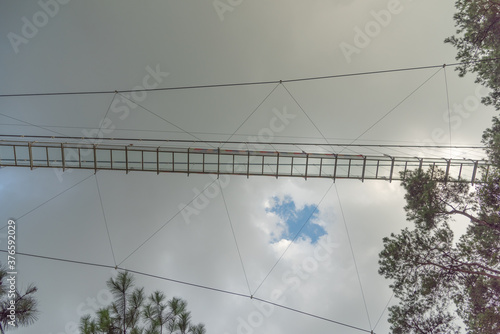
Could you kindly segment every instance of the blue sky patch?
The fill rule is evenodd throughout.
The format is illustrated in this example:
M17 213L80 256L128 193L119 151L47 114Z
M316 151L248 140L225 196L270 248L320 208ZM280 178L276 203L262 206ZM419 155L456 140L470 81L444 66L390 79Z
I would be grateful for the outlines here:
M291 197L287 196L282 200L277 197L273 197L273 206L265 210L268 212L272 212L281 218L286 225L286 227L282 234L276 237L273 241L277 241L282 239L293 240L296 235L304 224L306 223L299 236L303 238L307 237L310 238L313 244L317 242L320 237L326 234L325 228L313 222L317 217L317 212L314 205L306 205L300 210L297 209L295 204ZM309 219L311 215L313 216Z

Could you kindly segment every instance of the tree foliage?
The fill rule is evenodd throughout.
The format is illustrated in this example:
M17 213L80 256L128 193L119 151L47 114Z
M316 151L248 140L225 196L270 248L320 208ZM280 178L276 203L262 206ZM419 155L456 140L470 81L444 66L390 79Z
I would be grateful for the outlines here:
M129 272L120 272L115 279L111 278L107 281L107 285L115 300L109 306L99 309L94 316L86 315L80 319L80 333L85 334L186 334L206 334L204 324L192 324L191 315L187 308L187 302L179 298L174 297L168 301L163 292L155 291L146 298L144 292L144 288L134 288L134 278Z
M20 326L27 326L31 325L36 321L38 316L37 301L34 296L38 288L32 284L27 287L23 293L16 289L14 292L11 292L7 281L8 277L7 271L0 266L0 333L4 333L7 330L16 328ZM15 318L14 322L15 326L12 326L12 318L8 316L11 315L10 310L11 300L15 300ZM13 293L14 294L13 298L9 295Z
M459 333L455 319L462 318L469 334L500 334L500 119L495 117L492 126L483 133L483 140L488 158L492 165L488 168L481 170L482 182L472 188L468 183L452 182L442 170L430 167L427 171L419 170L408 172L402 184L406 191L406 203L405 209L408 220L414 223L414 229L405 228L399 233L383 239L384 249L379 256L379 273L392 281L391 287L401 302L389 308L392 333ZM451 227L459 216L469 221L466 232L456 238Z
M456 59L466 63L458 67L460 76L464 76L468 72L475 72L477 76L476 82L481 84L491 89L490 94L482 99L486 105L493 105L498 110L500 110L500 0L457 0L455 5L457 9L457 13L454 16L455 23L457 28L456 35L446 39L445 42L451 44L457 48L457 54ZM494 59L491 61L483 61L486 59Z

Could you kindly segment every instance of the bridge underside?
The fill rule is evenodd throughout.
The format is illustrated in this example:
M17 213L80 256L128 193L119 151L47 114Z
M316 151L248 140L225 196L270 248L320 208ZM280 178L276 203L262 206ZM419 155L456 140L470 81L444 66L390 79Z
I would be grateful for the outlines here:
M22 141L0 141L0 166L5 167L51 168L70 169L113 170L128 172L142 171L164 173L204 174L227 175L289 177L369 180L402 180L406 171L432 166L441 168L452 181L475 183L480 182L478 170L482 167L488 167L488 162L482 160L448 159L408 157L399 157L384 155L356 155L325 153L285 152L249 150L233 150L218 148L193 148L138 146L134 145L65 143Z

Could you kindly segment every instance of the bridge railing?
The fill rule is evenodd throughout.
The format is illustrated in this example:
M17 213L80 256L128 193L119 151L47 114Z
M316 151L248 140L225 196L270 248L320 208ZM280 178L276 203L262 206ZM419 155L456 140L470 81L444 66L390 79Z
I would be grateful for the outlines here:
M358 155L327 153L285 152L248 150L235 150L216 148L191 148L105 144L90 144L22 141L0 141L0 166L7 167L52 168L71 169L114 170L129 172L134 171L146 171L160 173L173 173L260 176L314 178L373 180L401 180L407 171L431 166L443 169L448 177L456 181L475 183L480 181L479 169L483 167L488 168L488 162L483 160L424 158L381 155Z

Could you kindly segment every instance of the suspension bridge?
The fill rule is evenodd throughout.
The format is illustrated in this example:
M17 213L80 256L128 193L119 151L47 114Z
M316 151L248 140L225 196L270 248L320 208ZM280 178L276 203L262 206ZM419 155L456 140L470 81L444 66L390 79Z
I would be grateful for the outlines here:
M180 141L139 140L113 139L97 140L93 138L79 138L80 142L67 142L75 137L58 138L52 137L44 137L35 139L51 139L43 141L24 138L0 141L0 167L50 168L69 169L108 170L122 171L126 173L139 172L199 174L282 177L343 179L399 181L404 179L406 172L420 168L436 167L445 171L445 180L456 182L479 183L481 177L479 171L489 169L489 163L486 159L450 158L411 156L407 154L391 155L376 151L375 154L347 154L348 145L332 144L302 144L306 149L290 143L250 143L254 149L242 149L242 145L249 147L249 143L238 142ZM238 144L238 148L229 148L227 144ZM275 146L281 147L278 151Z

